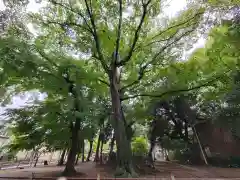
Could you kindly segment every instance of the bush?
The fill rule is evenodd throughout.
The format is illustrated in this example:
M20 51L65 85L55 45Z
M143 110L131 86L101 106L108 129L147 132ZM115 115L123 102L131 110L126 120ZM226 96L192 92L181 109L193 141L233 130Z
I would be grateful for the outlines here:
M137 137L133 140L132 145L132 151L134 156L145 156L147 154L148 150L148 146L147 139L143 137Z
M228 159L230 160L229 167L233 167L238 168L240 167L240 157L232 156Z
M231 156L228 158L221 157L217 156L212 157L208 158L209 163L214 166L219 167L226 168L230 167L231 168L239 168L240 166L240 157L232 156Z
M180 162L181 163L186 164L184 163L191 164L199 165L204 163L203 159L201 157L201 153L199 147L197 143L193 143L195 144L185 144L185 147L183 148L174 150L174 159Z

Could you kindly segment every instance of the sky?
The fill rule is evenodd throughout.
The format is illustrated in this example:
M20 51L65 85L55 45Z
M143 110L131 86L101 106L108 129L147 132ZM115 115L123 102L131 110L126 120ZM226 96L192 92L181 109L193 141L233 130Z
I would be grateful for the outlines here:
M166 5L169 5L165 7L164 12L167 16L172 17L174 17L179 11L184 9L186 7L187 1L188 0L166 0ZM32 95L31 93L26 96L26 97L15 96L12 100L12 104L7 106L8 107L0 107L0 114L2 114L6 108L13 108L20 107L25 105L27 104L25 103L30 101L27 99L31 98L31 94ZM27 11L34 12L38 12L42 5L43 7L44 3L40 5L40 4L35 2L35 0L30 0L30 2L27 7ZM199 48L204 46L205 42L206 41L202 38L201 38L196 42L198 43L194 44L192 49L186 52L185 51L185 55L191 54L195 49ZM5 8L3 2L3 0L0 0L0 10L4 10ZM30 30L33 28L30 24L29 26ZM43 99L43 96L40 96L40 99ZM0 120L1 122L1 118Z

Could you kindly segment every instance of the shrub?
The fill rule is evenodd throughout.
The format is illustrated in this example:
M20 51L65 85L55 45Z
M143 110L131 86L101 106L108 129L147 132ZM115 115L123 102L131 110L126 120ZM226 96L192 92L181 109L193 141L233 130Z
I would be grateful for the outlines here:
M148 146L147 139L143 137L137 137L133 140L132 145L132 151L134 156L145 156L147 154L148 150Z

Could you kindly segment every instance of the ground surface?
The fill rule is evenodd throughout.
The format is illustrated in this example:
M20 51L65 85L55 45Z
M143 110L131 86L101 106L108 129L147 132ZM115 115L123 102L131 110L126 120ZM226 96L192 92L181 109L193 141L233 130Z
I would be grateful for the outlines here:
M166 162L157 162L156 167L157 171L155 173L142 175L140 176L144 178L148 177L155 178L170 178L171 175L174 175L175 178L204 178L202 179L209 178L214 178L212 179L221 178L240 178L240 168L238 169L229 168L201 167L185 166L174 163ZM0 170L0 177L31 177L32 175L36 177L53 177L60 176L61 172L63 171L64 167L51 166L45 167L39 165L39 167L33 168L28 168L26 167L23 169ZM112 177L112 173L110 169L105 166L96 165L92 161L87 163L81 163L76 167L77 171L83 173L78 177L82 177L95 178L99 173L101 177Z

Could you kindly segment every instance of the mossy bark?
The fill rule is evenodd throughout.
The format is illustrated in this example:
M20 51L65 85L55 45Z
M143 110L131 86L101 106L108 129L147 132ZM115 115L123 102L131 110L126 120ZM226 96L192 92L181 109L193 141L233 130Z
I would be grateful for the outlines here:
M110 72L109 76L110 80L110 89L111 93L112 107L114 122L114 128L116 141L117 151L117 164L118 168L116 174L118 176L125 176L130 177L135 174L132 163L132 158L131 147L127 137L126 129L122 115L121 103L119 91L120 86L118 82L117 72L117 68L113 66L111 71Z

